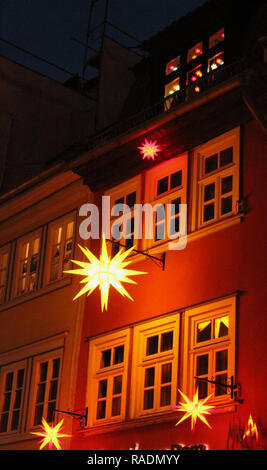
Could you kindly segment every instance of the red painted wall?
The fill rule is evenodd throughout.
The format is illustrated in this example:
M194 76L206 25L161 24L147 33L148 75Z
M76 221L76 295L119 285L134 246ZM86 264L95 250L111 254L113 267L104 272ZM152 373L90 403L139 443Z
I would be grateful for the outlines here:
M243 222L189 243L184 251L168 251L166 255L166 267L164 272L149 259L134 265L134 269L148 271L146 275L138 276L138 285L127 285L128 292L135 298L133 303L113 290L110 293L108 311L101 313L99 291L94 292L86 301L82 340L80 352L76 399L76 408L83 408L85 404L88 352L86 337L95 335L162 314L190 306L232 293L237 290L241 292L237 313L236 380L240 384L244 402L236 407L235 412L213 414L209 419L213 431L201 424L191 434L188 420L176 427L171 423L156 425L86 438L74 428L71 449L128 449L133 442L139 442L142 449L164 449L176 442L184 442L185 444L208 443L211 449L226 449L229 426L239 422L242 426L246 424L250 413L261 429L267 433L267 409L265 395L267 384L267 354L266 343L267 331L266 304L266 222L267 199L264 195L266 186L266 169L267 143L262 131L255 122L250 122L244 130L241 145L242 177L243 193L248 202L248 210Z

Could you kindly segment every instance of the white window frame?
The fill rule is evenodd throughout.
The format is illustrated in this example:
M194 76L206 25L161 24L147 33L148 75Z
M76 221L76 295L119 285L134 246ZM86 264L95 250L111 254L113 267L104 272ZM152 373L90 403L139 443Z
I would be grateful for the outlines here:
M52 364L53 360L59 358L60 360L60 365L59 369L57 390L56 403L56 407L57 409L60 395L60 389L62 377L63 357L63 349L59 349L46 353L41 354L33 358L33 366L31 380L31 385L29 405L28 428L31 429L38 427L41 424L34 424L35 410L39 377L39 368L40 364L44 362L48 362L48 367L45 391L43 417L47 419L48 404L49 398L49 382L52 377Z
M42 236L43 230L41 228L24 236L17 240L16 248L15 263L15 273L13 286L12 297L15 298L23 296L29 294L38 290L39 281L41 269L41 262L42 240ZM38 263L38 267L36 273L36 285L34 289L30 290L29 287L30 276L30 272L31 256L33 252L33 244L35 239L39 238ZM27 267L27 271L25 279L25 292L18 292L20 279L20 266L22 258L22 251L24 243L29 243L29 249Z
M0 381L0 420L3 412L4 399L5 387L6 378L7 374L13 372L13 379L11 391L10 405L8 413L8 417L7 430L4 432L0 432L0 437L10 434L17 434L21 432L21 426L23 417L24 403L25 392L26 386L26 382L27 364L26 360L21 361L4 366L1 370ZM23 385L22 389L20 406L19 411L19 416L18 425L17 429L11 430L12 423L12 417L13 413L16 409L14 408L15 402L16 387L15 385L17 378L18 370L24 369Z
M130 179L112 188L103 194L110 197L110 212L115 204L115 201L120 200L118 199L124 198L124 204L127 204L126 200L126 196L136 191L136 204L141 204L141 175ZM126 215L124 219L126 224L126 221L134 217L134 206L130 208L129 214ZM110 227L112 228L114 222L121 216L110 216ZM123 245L126 245L126 241L123 237L117 242ZM109 253L113 253L114 251L110 245L112 245L108 243L108 249ZM133 245L137 247L138 245L138 240L133 238ZM112 231L110 234L110 239L112 239ZM137 223L137 221L134 222Z
M217 137L198 147L194 150L193 163L193 185L192 208L192 231L203 228L230 218L238 214L239 188L240 130L239 126ZM233 147L233 162L217 169L205 175L204 171L205 159L217 153L219 158L220 151ZM232 211L224 214L220 214L220 200L228 195L221 195L221 179L225 177L232 175ZM205 185L215 183L215 195L214 202L215 206L214 213L214 218L204 222L204 191Z
M188 162L188 153L184 153L158 165L147 171L145 177L145 203L150 203L154 207L159 204L165 204L165 239L154 240L155 227L156 213L153 214L153 239L143 239L143 250L150 250L156 252L165 251L167 243L176 239L168 238L167 223L166 225L167 215L166 205L171 203L172 200L179 198L181 199L181 204L187 204L187 198ZM180 170L182 171L182 183L179 187L171 189L157 196L157 182L165 177L169 177ZM144 233L144 226L143 228L143 235Z
M208 354L211 361L209 365L208 380L214 380L215 370L214 356L217 351L228 349L228 367L227 369L228 381L231 376L235 377L235 358L236 336L236 296L233 296L214 301L184 311L183 373L182 384L182 391L191 398L196 390L196 381L193 376L196 376L196 358L200 355ZM222 317L228 315L229 321L228 335L217 338L213 338L208 341L196 343L196 327L198 323ZM208 383L208 394L214 393L211 401L215 406L226 405L232 402L229 391L224 394L215 396L215 389L216 385Z
M0 289L3 289L3 298L1 302L1 296L0 299L0 306L4 304L7 300L8 286L9 280L8 278L10 265L10 261L11 245L9 244L0 248ZM2 255L3 257L6 253L7 255L7 266L3 267L1 263ZM4 284L1 284L1 275L4 270L5 272L5 280Z
M176 404L177 394L178 367L179 355L179 321L180 317L177 313L167 317L161 318L138 325L134 327L133 344L132 364L131 391L130 416L132 419L137 418L158 416L174 410L172 406ZM173 330L173 349L146 356L146 349L147 339L156 335L161 335ZM160 390L162 385L160 377L160 366L172 362L171 398L168 406L160 406ZM143 403L145 387L145 369L155 366L154 399L153 408L147 409L143 409Z
M130 329L128 328L113 333L101 336L90 340L88 368L88 376L86 398L86 402L89 410L88 423L89 426L99 426L112 423L117 423L125 420L126 412L126 406L128 379L128 370L130 338ZM113 352L115 347L124 345L124 353L123 362L100 368L102 351L112 349ZM114 397L112 389L113 378L120 375L122 375L121 404L120 414L115 416L111 416L112 400ZM101 380L108 380L106 399L106 412L104 418L97 419L97 403L100 401L98 396L99 384Z
M73 221L73 233L71 238L72 242L72 250L69 259L73 258L75 240L76 230L76 211L59 218L52 222L48 223L48 234L46 252L46 260L45 271L44 284L46 285L51 284L60 280L66 277L70 276L70 274L64 273L63 270L64 253L67 240L66 241L67 225ZM55 279L51 279L51 270L53 250L55 233L60 228L62 229L61 234L61 239L59 243L59 254L58 271L57 275ZM71 269L71 265L67 269Z

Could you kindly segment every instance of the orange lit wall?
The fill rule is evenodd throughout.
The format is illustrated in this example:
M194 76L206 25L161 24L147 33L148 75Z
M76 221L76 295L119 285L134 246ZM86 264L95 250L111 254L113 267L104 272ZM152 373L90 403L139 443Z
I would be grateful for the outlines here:
M209 419L213 431L202 425L197 425L193 435L190 431L190 423L186 421L177 427L168 423L86 437L74 427L71 448L78 449L128 449L133 442L139 442L142 449L164 449L177 442L184 442L188 444L207 443L210 449L225 449L229 426L240 421L245 426L250 413L267 433L267 412L265 392L267 386L266 353L267 324L266 317L266 274L265 270L266 248L266 234L265 215L267 211L267 199L263 196L266 185L266 164L267 144L262 131L256 123L252 122L245 127L241 144L241 164L243 193L248 203L248 210L242 222L197 240L190 241L184 251L168 251L166 255L166 267L164 271L148 259L134 265L134 269L148 271L147 275L139 276L137 285L127 285L128 292L135 298L133 303L113 290L110 293L108 310L101 314L99 292L95 291L86 301L82 339L80 353L75 408L79 409L85 407L86 377L88 354L88 343L86 338L125 326L143 320L240 291L239 302L237 310L236 381L241 384L241 394L244 399L243 404L238 404L234 412L213 414Z

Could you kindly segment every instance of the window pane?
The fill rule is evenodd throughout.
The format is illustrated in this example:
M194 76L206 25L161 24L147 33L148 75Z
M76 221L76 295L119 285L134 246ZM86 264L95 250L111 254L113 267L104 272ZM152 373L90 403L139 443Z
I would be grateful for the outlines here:
M107 380L105 379L106 380L101 380L99 381L98 392L98 398L103 398L107 396Z
M122 391L122 376L120 375L121 376L114 377L113 382L113 395L116 395L121 393Z
M16 390L15 394L14 405L13 403L13 408L16 409L20 408L21 401L22 395L22 390Z
M197 362L196 375L199 376L208 374L208 354L206 354L197 357Z
M123 362L124 358L124 345L119 346L115 347L114 352L114 364L118 364Z
M116 416L120 415L121 411L121 398L120 396L118 397L114 397L112 400L112 405L111 416Z
M12 415L11 429L12 431L17 429L18 428L19 416L20 412L19 410L15 410Z
M9 411L11 398L11 392L9 392L4 394L4 400L3 407L2 411Z
M12 389L13 379L13 374L14 376L13 372L9 372L11 373L7 373L6 377L5 390L6 391L10 391Z
M161 407L170 405L171 401L171 385L169 385L167 386L161 387L160 404Z
M49 397L49 400L56 400L57 395L58 381L56 380L52 381L50 383Z
M167 191L168 191L168 176L163 178L158 181L157 190L157 195L159 195Z
M176 198L176 199L171 201L171 203L173 207L171 209L171 215L175 215L179 214L179 206L181 203L181 198Z
M126 197L126 204L130 207L134 206L135 203L136 205L136 192L133 192L129 194Z
M210 204L208 204L204 206L204 222L214 219L214 203Z
M199 399L205 398L208 394L208 383L204 381L198 380L196 380L196 388L198 388L198 393Z
M170 363L166 364L163 364L161 368L161 384L165 384L166 383L171 382L172 378L172 364Z
M175 188L181 185L182 183L182 170L179 170L179 171L171 175L170 188L171 189Z
M1 416L0 428L0 432L5 432L7 431L8 419L8 413L3 413Z
M144 410L153 408L154 400L154 390L152 389L148 390L145 390L144 395Z
M51 423L53 421L54 415L54 410L56 406L56 402L54 400L53 402L49 402L48 404L47 411L46 421Z
M115 201L115 205L120 204L124 204L124 197L122 197L116 200Z
M218 338L229 335L228 334L229 324L229 317L227 316L223 316L225 317L222 317L215 319L215 338Z
M147 368L145 371L145 387L149 387L154 386L155 368L153 367L151 368Z
M230 197L222 198L221 203L221 213L222 215L228 213L232 211L232 196L228 196Z
M191 70L187 73L187 85L189 85L195 82L202 77L202 67L201 65Z
M200 55L202 54L202 42L200 42L195 45L195 46L188 50L187 60L188 62L196 58Z
M17 388L21 388L23 387L24 373L24 369L22 369L18 371L17 378Z
M40 382L45 381L47 377L47 374L48 362L45 362L40 364Z
M232 191L232 175L230 175L230 176L222 178L222 188L221 190L222 194L225 194Z
M46 383L41 383L43 384L38 384L36 399L36 403L43 403L44 401L45 395Z
M215 183L211 183L211 184L205 186L204 191L204 202L208 201L212 199L214 199L215 195Z
M109 367L111 364L111 349L107 349L109 350L102 351L101 362L100 368Z
M178 76L177 78L176 78L167 84L165 86L165 95L164 93L165 98L171 95L180 90L180 80Z
M218 396L227 394L227 388L223 386L222 386L223 384L227 384L227 375L226 373L224 374L220 374L215 376L215 381L218 382L218 386L216 383L215 388L215 396ZM220 385L221 383L222 385Z
M233 147L230 147L220 152L220 166L224 166L233 162Z
M97 414L96 419L103 419L105 418L106 410L106 400L102 400L104 401L99 401L97 404Z
M224 52L222 51L214 56L208 60L208 72L211 72L215 70L219 67L223 65L224 65Z
M228 351L227 349L225 350L216 352L216 372L224 371L227 370L228 364Z
M215 46L219 43L223 41L224 41L225 37L224 28L221 29L209 37L209 48L211 48Z
M211 339L211 321L204 321L206 322L202 322L198 323L197 328L197 342L201 342L206 341Z
M166 64L166 67L165 74L168 75L173 72L177 71L180 64L180 56L177 56L177 57L173 59Z
M158 351L158 335L148 338L147 339L146 355L148 356L149 355L156 354Z
M53 367L52 378L57 378L59 375L60 359L61 358L58 358L53 360Z
M207 174L217 169L218 167L218 154L215 154L205 159L205 174Z
M42 404L35 406L35 410L34 425L42 424L41 423L41 422L43 414L43 404Z
M159 224L155 226L155 235L154 237L155 241L164 240L165 238L165 220L164 222Z
M171 332L163 333L161 336L161 349L160 347L161 352L165 351L170 350L173 348L173 331L169 331Z

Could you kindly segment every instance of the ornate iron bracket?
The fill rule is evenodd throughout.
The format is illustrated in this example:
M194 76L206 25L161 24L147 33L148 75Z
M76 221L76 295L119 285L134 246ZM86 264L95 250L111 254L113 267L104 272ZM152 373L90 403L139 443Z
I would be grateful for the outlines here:
M200 381L208 382L209 383L230 389L231 393L230 395L233 400L234 396L234 392L238 392L239 390L239 385L234 383L234 378L232 375L230 379L230 384L225 384L212 380L195 376L194 379ZM235 396L236 400L239 400L236 398Z
M138 254L141 254L156 261L161 263L163 272L165 269L165 265L166 253L164 252L161 258L157 257L143 251L142 251L134 249L131 251L133 251ZM115 240L107 239L107 241L113 244L121 247L128 248L127 245L122 244L118 242Z
M84 413L79 413L71 411L67 411L61 410L54 408L53 413L57 412L69 415L79 420L80 424L81 427L85 427L87 426L88 414L88 409L86 406Z

